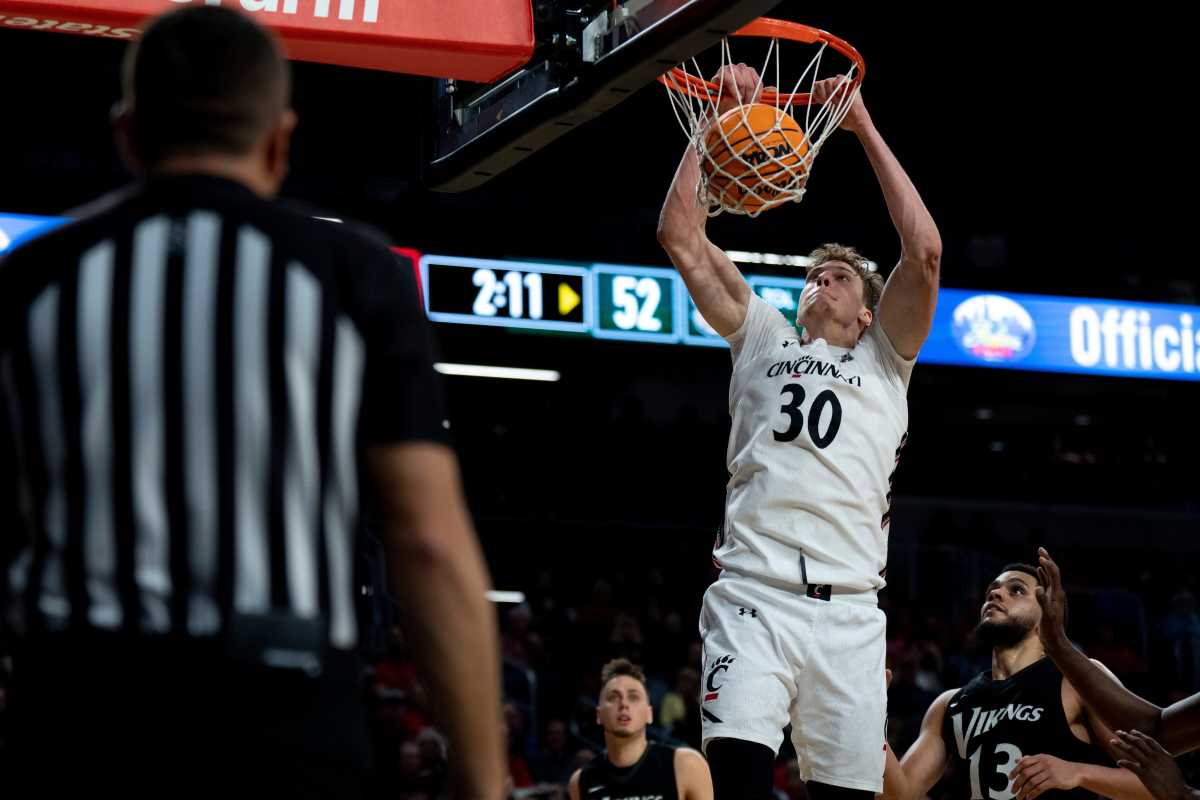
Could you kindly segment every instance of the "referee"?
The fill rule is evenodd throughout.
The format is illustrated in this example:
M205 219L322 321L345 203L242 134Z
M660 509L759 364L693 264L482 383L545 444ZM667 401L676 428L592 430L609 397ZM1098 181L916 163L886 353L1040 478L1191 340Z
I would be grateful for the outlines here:
M456 798L496 800L503 792L497 645L484 565L465 507L414 279L379 242L272 202L285 175L293 128L288 67L275 40L245 16L219 7L191 7L155 19L128 56L115 126L118 142L139 182L84 209L73 223L13 251L0 266L0 462L0 474L17 476L17 497L0 512L0 556L9 553L6 617L18 637L10 696L11 762L0 767L0 795L21 780L47 798L78 782L95 796L208 796L360 796L370 767L367 728L360 697L352 545L360 509L359 470L380 508L393 591L407 612L406 626L453 748Z

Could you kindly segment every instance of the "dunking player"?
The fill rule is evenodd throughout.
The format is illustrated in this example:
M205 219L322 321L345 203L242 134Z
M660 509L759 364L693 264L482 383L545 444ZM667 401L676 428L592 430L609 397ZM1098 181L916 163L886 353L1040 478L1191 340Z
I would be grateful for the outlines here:
M658 235L703 316L731 345L733 362L726 518L713 555L723 572L705 595L700 623L705 657L702 709L704 747L712 770L717 800L770 798L773 762L789 720L801 774L812 798L869 797L883 788L885 618L875 596L884 585L891 479L907 427L907 386L914 359L928 334L936 302L941 246L938 230L912 183L876 129L859 96L840 126L856 134L875 172L901 243L901 256L886 285L854 249L831 244L815 251L794 325L753 293L733 263L705 235L706 212L697 200L698 158L691 147L684 155L661 213ZM714 80L733 90L719 100L720 112L756 95L759 79L753 68L733 64ZM825 103L836 88L835 79L818 83L815 99Z
M888 752L883 800L913 800L924 797L953 761L951 797L957 800L988 800L1083 797L1090 791L1117 800L1150 800L1150 793L1134 773L1111 765L1119 755L1109 743L1113 733L1084 706L1079 695L1046 655L1037 632L1043 615L1035 596L1037 573L1032 565L1011 564L987 588L976 634L980 641L992 646L992 669L977 676L962 689L945 691L926 712L919 736L900 762ZM1092 662L1098 669L1112 676L1099 662Z
M712 800L713 796L710 774L704 758L694 750L647 742L646 727L652 722L652 712L642 671L626 659L616 659L605 665L601 674L602 687L596 712L597 721L604 730L606 751L572 775L569 784L570 800Z
M1121 754L1119 763L1138 774L1157 800L1194 800L1200 796L1200 790L1187 786L1181 771L1173 761L1172 754L1182 754L1200 748L1200 693L1194 694L1163 709L1130 692L1104 670L1073 646L1065 631L1066 599L1058 566L1044 548L1039 548L1041 586L1037 592L1037 599L1043 610L1043 620L1039 632L1047 654L1075 686L1087 707L1107 725L1117 730L1114 745Z

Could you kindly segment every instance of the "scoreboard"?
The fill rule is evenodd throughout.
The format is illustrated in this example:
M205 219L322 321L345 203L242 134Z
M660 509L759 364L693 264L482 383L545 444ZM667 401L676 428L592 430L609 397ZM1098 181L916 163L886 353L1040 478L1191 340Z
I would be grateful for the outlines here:
M532 329L537 331L578 334L599 339L725 347L725 343L698 312L679 274L673 269L599 263L588 265L496 260L424 254L419 263L426 310L430 319L440 322ZM756 277L750 281L753 289L792 318L795 314L803 279Z

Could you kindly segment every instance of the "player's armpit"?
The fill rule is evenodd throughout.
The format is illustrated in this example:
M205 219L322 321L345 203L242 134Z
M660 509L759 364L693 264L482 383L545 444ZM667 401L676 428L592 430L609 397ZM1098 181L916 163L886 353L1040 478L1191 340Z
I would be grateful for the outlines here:
M681 748L675 751L674 763L678 786L679 800L713 800L714 794L710 772L707 762L701 754L694 750L686 748Z

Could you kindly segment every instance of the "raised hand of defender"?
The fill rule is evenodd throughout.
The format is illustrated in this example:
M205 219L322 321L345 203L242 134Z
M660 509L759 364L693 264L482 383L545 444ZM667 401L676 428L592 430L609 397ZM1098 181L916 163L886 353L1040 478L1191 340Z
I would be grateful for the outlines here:
M842 102L853 84L846 76L840 75L816 82L813 88L813 99L815 103L823 105L832 102ZM864 130L872 124L860 92L854 98L851 106L839 126L842 129L857 132Z
M1137 775L1151 795L1158 800L1191 800L1193 793L1184 780L1182 772L1170 754L1154 739L1135 730L1130 732L1117 731L1111 742L1123 755L1116 763Z
M1035 590L1036 597L1042 609L1042 618L1039 628L1039 635L1047 651L1058 652L1071 645L1065 631L1065 622L1067 602L1059 569L1045 548L1039 548L1039 585Z
M743 63L723 65L712 78L712 82L718 86L720 92L716 105L718 116L735 107L753 103L757 101L763 90L761 78L755 69Z
M1078 787L1081 779L1081 765L1044 754L1039 754L1018 759L1016 767L1010 772L1011 790L1018 800L1032 800L1048 790L1070 790Z

